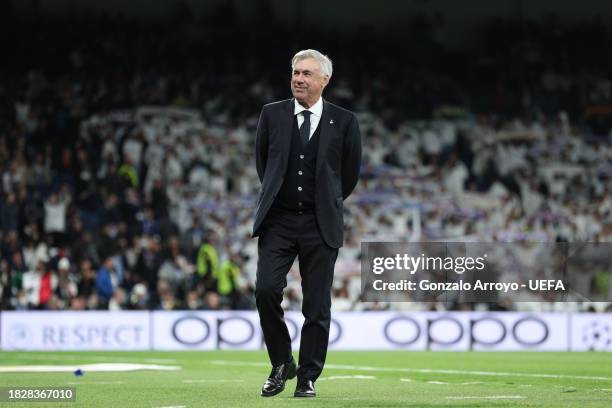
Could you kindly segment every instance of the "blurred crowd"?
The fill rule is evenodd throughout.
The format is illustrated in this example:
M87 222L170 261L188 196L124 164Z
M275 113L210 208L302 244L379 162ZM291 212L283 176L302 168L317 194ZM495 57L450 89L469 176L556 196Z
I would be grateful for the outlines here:
M270 23L255 34L236 22L231 9L222 9L204 22L178 12L175 22L158 25L123 20L104 16L67 22L48 19L27 23L5 19L0 26L4 63L0 88L0 309L108 309L207 310L252 308L258 242L250 237L254 204L259 185L254 163L254 133L262 104L289 96L289 59L297 44L318 47L332 57L336 70L325 98L357 112L362 132L364 157L360 184L345 206L345 245L339 253L333 290L334 310L402 308L465 308L460 304L393 304L360 302L361 241L403 241L466 240L486 242L612 242L612 146L602 105L612 102L612 81L605 69L609 44L600 21L565 27L553 17L543 22L494 21L487 25L473 50L452 51L446 46L444 16L417 16L406 28L341 34L319 31L306 33ZM299 273L295 264L290 273L283 307L301 309ZM588 273L589 290L603 290L594 270ZM501 302L487 308L513 308L518 306ZM535 255L524 257L525 265L535 262ZM17 37L18 23L27 26Z

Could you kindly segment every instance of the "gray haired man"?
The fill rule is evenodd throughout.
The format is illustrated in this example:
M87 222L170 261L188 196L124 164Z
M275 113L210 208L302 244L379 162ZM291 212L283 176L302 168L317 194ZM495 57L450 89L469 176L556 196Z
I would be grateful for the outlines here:
M361 161L361 145L359 125L354 114L323 99L322 94L332 75L332 63L328 57L315 50L302 50L292 58L291 90L294 98L264 105L261 113L256 134L256 165L259 178L262 184L256 208L253 236L258 236L258 256L255 296L262 329L272 367L271 373L261 390L261 396L273 396L283 391L287 380L298 376L295 397L315 397L314 383L323 370L328 344L330 323L331 289L336 259L343 242L343 202L351 193L357 184ZM303 296L302 312L305 318L301 333L298 368L292 356L291 339L283 315L281 304L287 274L297 255L299 262Z

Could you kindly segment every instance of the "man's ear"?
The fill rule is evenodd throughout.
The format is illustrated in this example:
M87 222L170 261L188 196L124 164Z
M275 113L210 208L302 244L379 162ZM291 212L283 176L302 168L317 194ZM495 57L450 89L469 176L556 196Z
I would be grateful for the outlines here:
M330 80L330 77L328 75L324 75L326 76L323 76L323 88L327 86Z

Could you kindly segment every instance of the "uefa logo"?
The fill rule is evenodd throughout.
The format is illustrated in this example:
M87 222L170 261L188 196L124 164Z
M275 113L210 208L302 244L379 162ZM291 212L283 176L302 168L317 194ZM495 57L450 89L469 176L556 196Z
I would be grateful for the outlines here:
M582 341L590 351L607 351L612 350L612 329L608 324L596 321L592 321L583 327L582 337Z

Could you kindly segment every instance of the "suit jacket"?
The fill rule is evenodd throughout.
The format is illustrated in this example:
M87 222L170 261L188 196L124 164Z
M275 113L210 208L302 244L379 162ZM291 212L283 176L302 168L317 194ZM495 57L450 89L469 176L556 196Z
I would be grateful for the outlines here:
M349 111L323 100L322 116L319 123L320 131L315 174L315 212L322 237L329 246L335 248L341 247L343 242L343 200L349 196L357 184L361 162L361 140L358 122L354 114ZM294 114L294 98L268 104L263 107L256 132L256 166L258 175L262 184L255 211L255 220L253 228L253 237L258 236L260 228L282 185L286 174L289 155Z

